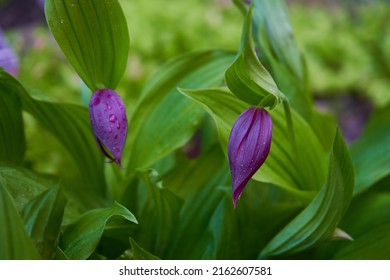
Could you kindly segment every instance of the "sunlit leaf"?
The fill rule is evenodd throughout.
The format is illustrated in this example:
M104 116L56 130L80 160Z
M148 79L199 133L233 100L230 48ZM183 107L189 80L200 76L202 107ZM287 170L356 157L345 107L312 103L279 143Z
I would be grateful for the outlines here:
M275 255L296 253L314 246L330 238L346 211L351 201L354 185L354 173L351 159L346 145L339 130L337 130L329 163L328 177L326 182L318 194L310 204L281 231L273 238L263 250L259 257L263 258Z
M56 253L61 230L61 226L66 200L62 187L56 186L44 192L27 204L24 208L22 214L23 222L29 236L30 236L43 259L52 259Z
M54 37L69 61L89 88L94 91L100 88L109 88L114 89L122 76L126 67L129 48L129 38L126 20L118 0L103 0L99 1L87 0L45 0L45 13L48 24Z
M3 184L0 180L0 225L1 223L0 232L0 259L5 260L39 259L40 257L33 244L33 243L25 231L22 221L9 194L3 185Z
M115 202L112 207L108 208L92 210L84 214L75 222L67 226L60 240L60 247L68 258L73 259L87 259L93 252L97 246L103 233L106 224L111 217L120 216L129 221L136 223L138 222L131 212L123 206L116 202Z
M270 182L310 199L311 195L297 190L317 190L321 187L325 180L326 172L326 158L325 153L318 139L310 127L299 115L292 111L292 115L296 145L295 150L289 139L284 110L282 106L279 106L270 112L273 124L273 134L269 156L261 168L253 177L253 179L265 182ZM212 115L217 125L219 133L219 137L222 148L226 153L227 147L228 139L232 125L242 111L248 108L249 105L241 101L227 90L221 89L189 90L181 90L184 94L197 101L203 104L208 112Z
M128 142L125 149L124 161L128 160L127 171L132 172L138 168L148 167L172 151L185 144L192 136L203 116L203 110L197 105L180 95L175 87L200 88L219 85L223 79L223 73L233 59L233 54L221 51L203 51L184 55L167 63L148 81L129 123L129 131Z
M7 93L7 87L0 82L0 162L16 164L20 164L24 157L26 146L25 142L24 127L22 116L22 112L21 103L18 96ZM4 71L1 67L0 74Z

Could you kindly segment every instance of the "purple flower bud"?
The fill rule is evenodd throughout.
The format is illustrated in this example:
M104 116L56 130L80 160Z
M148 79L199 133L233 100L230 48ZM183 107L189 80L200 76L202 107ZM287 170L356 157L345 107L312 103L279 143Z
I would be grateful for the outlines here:
M115 161L121 167L121 157L127 133L127 120L125 106L119 95L114 91L110 89L99 89L92 96L89 105L89 113L93 132L99 146L105 156L111 160L111 162Z
M228 144L228 154L232 179L232 194L234 207L236 207L237 202L247 183L264 162L269 154L272 136L272 119L268 112L262 108L258 107L251 107L239 115L232 128Z

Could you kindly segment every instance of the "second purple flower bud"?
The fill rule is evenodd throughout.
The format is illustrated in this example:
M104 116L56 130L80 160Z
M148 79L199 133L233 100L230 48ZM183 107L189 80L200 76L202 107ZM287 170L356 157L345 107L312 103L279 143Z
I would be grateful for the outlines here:
M265 161L269 153L272 139L272 120L270 115L265 109L258 107L251 107L239 115L232 128L229 139L228 146L228 154L232 179L232 194L234 207L236 207L237 202L247 183Z

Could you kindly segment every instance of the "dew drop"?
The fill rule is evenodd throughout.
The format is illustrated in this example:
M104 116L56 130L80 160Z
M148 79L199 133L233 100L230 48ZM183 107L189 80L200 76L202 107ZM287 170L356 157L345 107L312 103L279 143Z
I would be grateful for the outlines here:
M112 106L111 105L107 105L107 109L110 110L112 109Z
M118 130L119 128L120 130L121 126L119 122L118 121L116 126Z
M117 119L117 117L113 114L112 113L109 117L109 121L112 123L114 123Z

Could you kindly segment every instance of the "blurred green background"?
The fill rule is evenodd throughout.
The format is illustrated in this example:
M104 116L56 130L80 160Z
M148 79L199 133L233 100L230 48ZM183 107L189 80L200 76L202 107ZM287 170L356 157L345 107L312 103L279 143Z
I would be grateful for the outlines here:
M318 105L321 109L334 112L338 117L345 136L350 143L358 137L372 109L386 106L390 101L390 7L388 1L315 1L288 1L291 20L299 46L305 57L309 73L311 86ZM129 25L131 49L128 60L127 70L117 90L125 100L128 110L132 109L148 78L158 67L171 58L184 53L195 50L219 48L237 50L242 26L242 15L230 0L142 1L120 0ZM44 20L42 1L0 0L0 27L5 31L8 40L20 58L19 79L25 83L39 89L44 93L41 97L79 104L83 103L80 94L83 88L77 75L69 65L47 28ZM69 157L58 141L39 127L32 118L25 114L28 144L27 162L35 170L45 172L56 172L62 168L71 175L76 171Z

